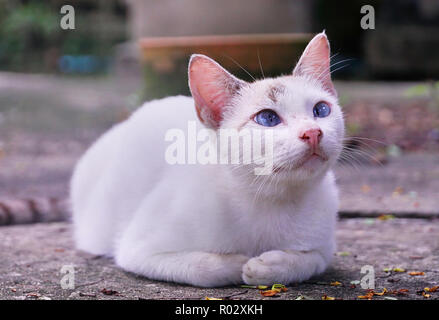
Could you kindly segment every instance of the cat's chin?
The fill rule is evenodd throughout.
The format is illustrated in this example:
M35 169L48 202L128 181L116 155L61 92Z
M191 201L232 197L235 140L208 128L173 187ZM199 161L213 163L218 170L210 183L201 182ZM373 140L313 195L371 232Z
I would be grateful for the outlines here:
M296 169L309 170L313 171L320 168L326 163L328 159L327 158L322 156L323 155L315 154L315 153L311 155L306 157Z

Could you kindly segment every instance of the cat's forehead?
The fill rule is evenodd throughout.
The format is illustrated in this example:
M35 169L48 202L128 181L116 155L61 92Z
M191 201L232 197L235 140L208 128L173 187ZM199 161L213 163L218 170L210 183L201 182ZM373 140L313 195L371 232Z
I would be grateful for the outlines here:
M251 86L251 91L247 94L252 96L251 98L254 103L268 103L280 106L286 104L290 105L292 102L303 103L309 100L326 100L329 102L333 102L334 98L326 91L323 88L318 82L303 77L283 76L282 77L265 79L254 82Z

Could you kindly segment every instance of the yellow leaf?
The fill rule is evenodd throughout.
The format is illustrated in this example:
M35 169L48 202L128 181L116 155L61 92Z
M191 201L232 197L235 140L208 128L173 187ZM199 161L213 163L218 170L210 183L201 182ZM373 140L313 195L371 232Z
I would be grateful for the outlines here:
M322 298L322 300L335 300L335 297L327 296L328 295L323 295Z
M383 291L379 293L374 292L374 295L381 296L382 296L389 291L385 288L383 288Z
M342 284L342 283L338 281L333 281L335 282L331 282L330 285L333 286L341 286Z
M392 219L394 219L394 215L384 214L382 215L381 215L376 219L384 221Z
M263 290L268 289L268 286L264 285L259 285L258 284L257 289Z
M432 296L429 294L424 293L426 292L422 292L422 294L425 298L429 298Z
M430 288L428 287L424 288L424 291L427 292L436 292L439 288L439 286L435 286Z
M270 289L275 290L279 290L279 292L285 292L287 291L287 287L286 289L285 285L281 284L273 284L272 288Z

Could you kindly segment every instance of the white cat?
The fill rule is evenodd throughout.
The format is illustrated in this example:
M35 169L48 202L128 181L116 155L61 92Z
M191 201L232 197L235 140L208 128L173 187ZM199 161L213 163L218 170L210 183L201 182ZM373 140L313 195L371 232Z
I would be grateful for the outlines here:
M344 122L330 74L330 50L326 34L320 33L309 43L292 74L276 78L269 78L249 83L237 79L208 57L201 55L192 55L189 65L189 83L193 98L178 96L146 103L127 120L108 131L87 151L77 165L71 183L71 197L73 209L74 235L78 248L92 253L113 256L117 264L124 269L153 279L183 283L204 287L211 287L242 283L264 285L303 281L324 271L330 262L335 250L334 232L338 207L338 194L331 168L341 152L344 133ZM180 128L186 130L188 122L196 120L198 114L197 127L274 130L274 171L268 176L255 176L252 169L256 165L203 165L199 164L171 165L165 161L166 148L169 144L164 137L169 128Z

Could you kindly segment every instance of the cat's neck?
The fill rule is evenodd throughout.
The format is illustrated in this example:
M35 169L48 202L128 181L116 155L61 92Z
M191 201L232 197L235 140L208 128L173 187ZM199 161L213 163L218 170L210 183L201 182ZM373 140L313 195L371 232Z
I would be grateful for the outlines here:
M227 168L222 168L222 172L217 177L219 188L225 192L226 196L232 199L236 199L236 202L246 202L259 207L267 205L281 206L300 205L324 178L328 172L323 172L309 179L303 180L290 180L280 179L275 176L255 176L248 179L236 179L237 173L232 171Z

